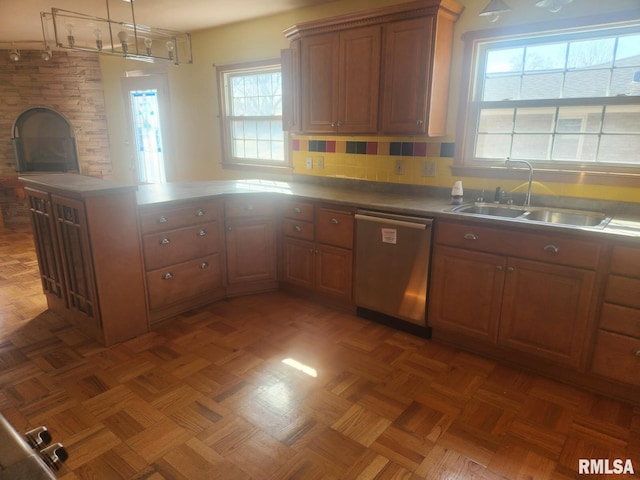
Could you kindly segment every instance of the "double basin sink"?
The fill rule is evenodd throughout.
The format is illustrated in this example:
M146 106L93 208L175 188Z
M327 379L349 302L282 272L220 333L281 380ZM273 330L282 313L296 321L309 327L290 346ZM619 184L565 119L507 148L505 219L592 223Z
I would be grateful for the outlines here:
M600 212L546 207L523 206L476 202L461 205L452 209L453 212L460 213L516 219L544 223L578 227L603 228L607 225L611 218Z

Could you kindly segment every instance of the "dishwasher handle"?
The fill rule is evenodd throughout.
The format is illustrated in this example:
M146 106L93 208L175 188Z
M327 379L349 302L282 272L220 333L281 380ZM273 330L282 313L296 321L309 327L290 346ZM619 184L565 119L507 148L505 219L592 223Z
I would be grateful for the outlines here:
M431 219L416 219L416 221L404 220L399 220L395 219L376 216L366 215L360 214L356 214L355 217L356 220L379 223L401 227L405 227L414 229L425 230L431 227L432 221Z

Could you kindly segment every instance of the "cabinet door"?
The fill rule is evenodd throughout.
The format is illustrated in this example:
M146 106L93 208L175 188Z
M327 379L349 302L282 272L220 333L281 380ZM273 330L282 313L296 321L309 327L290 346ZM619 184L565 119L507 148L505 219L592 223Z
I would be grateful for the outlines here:
M429 84L432 55L434 17L423 17L390 23L385 26L385 43L383 49L384 67L382 89L383 94L381 120L382 133L421 134L426 132Z
M302 124L304 132L335 132L337 118L338 78L338 65L337 60L339 52L339 34L332 33L309 37L302 39L301 63L302 93Z
M447 330L496 341L506 263L506 259L500 256L437 245L434 251L428 323L435 328L441 327Z
M314 278L315 248L312 242L297 240L285 237L283 241L283 277L281 281L298 285L307 288L313 288L314 284Z
M26 188L34 235L34 239L43 289L45 294L54 296L55 298L63 300L63 278L60 255L57 244L57 238L55 232L55 226L53 222L52 207L49 194Z
M323 245L318 245L316 252L316 289L321 292L340 297L347 300L351 300L352 296L353 283L352 279L353 265L353 258L351 250Z
M85 209L83 203L69 198L52 195L52 203L59 248L62 253L62 269L64 274L68 308L92 320L91 326L96 328L100 326L100 317L90 245L87 228Z
M590 323L590 306L595 280L595 273L587 270L519 259L509 259L507 269L499 334L499 343L555 362L577 367L580 360L585 339L587 327Z
M336 124L339 133L373 133L377 132L379 93L381 33L381 26L373 26L344 31L340 35L339 76L338 99Z
M248 282L271 280L277 280L276 269L276 256L275 223L272 219L233 220L227 224L226 236L228 284L234 284Z

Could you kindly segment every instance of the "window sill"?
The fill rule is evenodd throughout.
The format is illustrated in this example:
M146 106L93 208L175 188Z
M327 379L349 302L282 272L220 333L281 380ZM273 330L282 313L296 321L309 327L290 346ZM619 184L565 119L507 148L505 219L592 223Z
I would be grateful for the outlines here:
M225 169L233 170L250 171L263 173L282 174L292 174L293 170L292 166L288 165L266 165L247 163L237 163L223 162L221 166Z
M628 172L618 172L575 170L556 170L548 168L538 168L534 166L534 180L561 183L598 185L640 188L640 170L631 170ZM508 168L501 166L479 166L453 165L451 168L454 176L469 177L479 177L503 179L517 179L522 178L523 173L523 169L519 168Z

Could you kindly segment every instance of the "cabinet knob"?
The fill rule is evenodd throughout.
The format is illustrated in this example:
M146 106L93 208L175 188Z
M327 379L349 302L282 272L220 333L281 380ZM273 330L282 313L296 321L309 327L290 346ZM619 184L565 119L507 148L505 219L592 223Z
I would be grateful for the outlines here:
M165 216L161 216L157 219L157 223L166 223L168 222L168 218Z
M336 125L336 123L334 122L330 122L330 125L333 129Z
M341 123L343 122L339 121L335 124L339 127L343 124Z
M472 233L466 233L463 238L467 240L477 240L478 238L478 236L476 234Z
M207 232L205 229L202 229L197 232L198 237L199 236L204 236L208 233Z
M202 209L198 209L195 214L195 216L200 217L200 216L204 216L205 214L205 213Z
M545 251L553 253L559 253L560 248L552 244L549 244L543 247L544 252Z
M336 225L340 223L338 219L334 218L331 218L330 223L332 224L336 224Z
M245 211L252 211L254 210L254 206L251 204L247 204L245 207Z
M423 124L423 120L422 119L418 119L420 120L417 120L417 125L421 126Z
M515 267L509 266L508 268L507 266L507 271L509 272L513 272L515 271Z
M294 207L293 209L294 213L299 214L301 213L301 209L298 207Z
M638 349L634 352L634 354L636 357L640 357L640 348Z
M208 267L209 265L209 263L205 261L200 264L200 269L204 269Z
M161 276L162 280L169 280L173 278L173 273L171 272L166 272Z
M302 228L298 225L294 225L294 230L298 232L301 232L302 230Z
M496 270L501 271L503 270L503 266L499 265L497 267L496 265Z
M159 242L160 245L166 245L170 244L170 239L167 237L163 237Z

